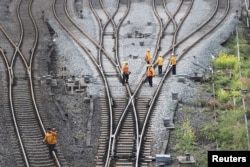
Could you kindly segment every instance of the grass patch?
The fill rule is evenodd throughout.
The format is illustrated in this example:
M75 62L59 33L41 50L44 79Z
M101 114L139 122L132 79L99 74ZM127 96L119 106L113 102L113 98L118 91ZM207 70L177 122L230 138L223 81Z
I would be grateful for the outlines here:
M190 120L186 119L182 121L181 125L180 125L176 127L175 136L178 141L176 145L174 146L174 150L183 154L187 151L193 151L195 148L195 139L196 139L194 130L192 128Z

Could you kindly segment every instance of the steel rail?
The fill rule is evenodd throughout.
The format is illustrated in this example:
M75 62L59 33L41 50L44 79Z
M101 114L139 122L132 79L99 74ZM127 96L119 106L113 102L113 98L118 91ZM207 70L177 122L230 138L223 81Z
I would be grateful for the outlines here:
M161 89L164 81L167 77L169 74L172 67L168 65L164 73L163 79L161 80L159 86L158 84L157 90L154 95L152 99L152 102L147 113L146 119L145 119L142 132L141 133L142 139L145 134L146 128L146 127L148 123L152 108ZM184 55L184 54L188 52L188 50L195 46L198 42L204 38L216 28L223 22L227 15L230 8L230 4L229 0L227 0L228 3L226 11L223 18L222 19L219 23L208 32L198 39L199 40L195 42L189 46L185 50L181 56L180 55L178 60L180 60ZM143 144L141 139L139 145L140 149L142 145ZM136 153L139 155L140 155L140 152ZM138 162L140 161L138 160L137 160ZM140 150L139 148L138 150Z
M101 25L101 22L98 20L101 20L98 15L93 8L93 7L92 3L90 3L94 14L99 22L99 27L102 27L100 33L101 31L100 40L102 42L100 42L103 46L103 39L102 41L104 31L107 26L111 19L111 21L115 30L115 36L114 36L116 41L115 44L115 48L116 53L115 55L117 63L120 66L118 54L119 50L118 42L119 28L128 13L130 8L127 8L127 10L125 13L125 17L124 15L118 24L118 26L116 26L115 21L114 23L113 18L117 12L119 7L119 1L117 7L117 8L115 13L111 16L109 14L105 8L102 2L103 1L100 1L102 8L105 12L109 19L104 25ZM128 110L129 105L127 105L124 110L118 122L115 132L110 136L112 139L112 146L111 153L107 155L109 155L113 156L114 154L115 145L116 141L116 137L119 129L122 124L123 119L124 120ZM138 126L138 120L134 103L133 101L133 108L134 116L136 124L136 145L138 146L139 137L138 134L139 131ZM130 99L134 100L131 97L131 91L128 85L126 83L126 87L130 97ZM110 158L109 156L106 160L105 166L109 166L110 162ZM130 1L126 1L129 3L126 5L130 6ZM130 102L129 103L130 105Z
M129 104L131 101L130 99L130 101Z
M11 105L12 115L16 129L17 135L19 139L22 151L24 155L25 161L27 166L29 166L29 164L24 145L21 140L19 129L18 125L17 125L15 110L13 106L12 93L12 87L14 75L13 74L14 61L16 57L17 52L21 58L21 59L24 64L28 74L30 86L30 90L32 101L33 106L34 106L37 118L39 122L39 124L43 131L43 134L45 134L45 129L38 110L35 98L33 85L32 74L32 67L33 59L38 42L39 33L38 32L37 26L34 20L32 13L32 8L33 0L30 1L28 7L28 13L33 25L35 29L35 41L33 42L33 46L31 50L30 51L30 55L29 66L26 59L23 54L20 50L24 36L24 30L22 20L20 16L20 8L22 1L23 0L20 0L18 4L17 10L16 10L19 23L21 32L20 38L17 47L11 38L8 35L5 30L1 27L0 28L3 33L12 46L15 48L14 56L12 58L11 65L7 65L10 72L9 73L9 81L10 79L9 86L9 96ZM57 166L61 166L55 153L53 153Z
M69 19L76 27L78 29L85 35L87 36L87 38L91 40L100 50L100 53L102 50L105 51L103 47L100 46L77 25L70 16L67 9L67 0L66 0L64 4L64 9L66 14ZM119 27L127 15L129 11L129 8L128 8L124 16L120 20L117 27L114 22L114 21L111 22L113 22L113 26L115 30L115 33L118 34L119 28ZM110 20L114 20L113 19L114 15L112 16L113 17L109 16L109 19L105 25L99 27L103 27L101 32L104 32L107 24L111 21ZM111 153L112 151L113 153L115 142L115 138L117 134L116 133L112 135L113 145ZM117 42L115 44L116 52L118 52L118 35L115 35L115 38ZM117 67L117 65L119 70L119 59L116 55L116 61L118 65L114 64L116 63L112 61L113 65ZM137 118L135 118L137 126L136 130L138 134L138 123ZM126 108L122 117L122 120L127 111L127 108ZM129 89L127 85L127 91L128 91L130 95L131 93ZM135 110L134 111L134 117L136 117L136 113ZM138 136L137 134L137 146L138 144ZM129 7L130 1L127 1L129 3L127 4ZM102 40L103 33L101 34L101 38ZM117 9L115 13L116 14L118 10L119 9ZM98 17L98 15L95 16L100 20ZM118 71L118 72L121 76L120 71ZM102 3L102 7L104 8L104 6ZM120 123L118 123L118 126L120 126ZM119 2L117 6L118 7L119 7ZM133 106L133 110L134 108L135 109L135 106ZM107 56L109 55L105 52ZM105 9L106 13L109 13L106 11ZM109 58L111 59L110 55ZM118 55L118 53L115 54ZM111 155L113 155L112 152ZM108 163L109 162L105 163L108 164ZM96 13L95 11L94 13ZM121 122L120 120L119 122ZM109 159L108 157L107 159Z
M139 92L140 88L142 85L145 79L143 78L137 87L136 91L132 94L134 95L131 95L131 99L129 100L125 109L126 111L128 108L131 104L131 102L134 106L134 96L136 96L138 90ZM118 133L119 129L121 125L121 121L122 122L124 117L126 113L124 112L120 120L119 121L119 126L117 126L114 134ZM137 146L137 155L136 153L137 159L136 157L137 161L139 157L138 158L139 154L138 155L139 150ZM161 35L159 35L159 38L161 38ZM140 141L142 138L143 137L140 137ZM138 162L135 163L138 164ZM134 109L135 111L135 108Z
M227 1L227 7L223 16L219 22L220 23L218 23L212 28L201 36L200 38L195 41L192 45L193 46L195 45L203 39L218 27L225 19L228 14L230 7L230 0L224 0ZM183 53L179 55L177 61L188 51L192 48L191 45L190 46L185 48ZM219 2L217 6L216 9L220 8L219 7ZM201 29L200 27L196 30L200 30ZM219 1L220 0L217 0L218 3L218 1L221 2L222 0ZM177 45L181 44L179 43L175 44ZM204 25L203 23L202 25ZM192 32L191 34L193 34Z
M201 29L201 28L206 27L204 26L210 22L208 21L211 21L216 14L219 4L220 1L218 0L216 2L216 6L212 15L202 24L197 28L190 33L185 36L185 37L178 41L171 47L170 46L169 50L165 53L162 55L167 55L170 51L175 49L175 47L179 45L185 41Z
M177 14L181 7L181 4L182 6L184 0L182 0L179 4L177 9L171 17L171 15L169 11L167 9L166 4L164 0L162 0L163 2L164 10L167 15L169 19L166 24L167 25L164 25L162 20L163 20L160 16L156 10L156 0L153 0L152 3L152 7L155 15L157 19L160 24L160 31L158 36L161 37L164 35L164 31L168 26L170 23L171 22L173 23L174 27L174 31L176 30L177 24L175 20L174 19L175 15ZM160 50L161 38L157 38L156 47L157 48L153 55L153 61L156 58L159 51Z
M134 92L135 95L139 89L136 89L136 91ZM191 10L191 7L189 8L188 12ZM199 39L203 39L204 37L204 36ZM175 33L175 37L177 35L177 33ZM193 0L191 5L192 7L192 4L193 4ZM153 103L150 104L153 106ZM139 153L136 154L139 155ZM129 104L131 101L128 103ZM142 139L143 137L140 138ZM177 46L176 44L175 46ZM141 136L143 136L142 134ZM139 88L139 85L138 88ZM140 150L140 149L137 149ZM190 47L191 48L191 46ZM141 142L141 140L140 141ZM198 30L197 30L198 31ZM198 41L197 41L198 42ZM187 51L187 50L186 50ZM169 66L168 66L169 67ZM168 69L169 69L169 68ZM144 78L145 79L145 78ZM140 85L140 84L139 84ZM149 113L149 112L148 112ZM149 115L149 114L148 115ZM146 123L146 122L145 122Z
M93 5L91 0L89 2L91 9L93 12L95 16L98 21L99 27L101 27L100 30L99 38L99 42L102 47L99 47L98 58L99 63L101 64L102 60L101 62L101 54L102 56L101 49L103 46L103 40L104 32L105 28L111 20L112 18L113 17L108 17L107 13L105 13L108 18L107 22L104 24L102 24L102 20L94 9ZM101 0L98 0L100 3L101 4L101 8L105 11L103 8L103 5ZM113 26L113 30L114 28L114 24L112 24ZM119 66L118 63L117 65Z
M64 10L66 14L66 15L68 18L79 31L83 34L98 48L103 52L105 53L105 54L110 60L113 64L117 66L117 64L111 57L107 52L105 49L105 48L102 47L102 45L97 43L98 42L94 40L90 35L80 28L80 26L73 20L68 11L66 3L67 5L68 1L69 0L63 0L65 1L64 4ZM98 64L100 65L99 62Z
M13 83L12 76L12 67L10 66L2 48L0 48L1 53L5 61L5 65L7 66L8 70L9 86L9 99L12 116L13 121L17 136L19 144L20 144L22 155L23 153L24 158L24 162L26 165L28 167L30 166L30 164L27 157L23 142L19 131L19 127L18 127L16 119L15 114L13 103L12 96L12 81Z
M108 103L110 116L110 120L113 120L112 115L112 105L111 96L107 80L106 80L104 72L102 66L96 61L94 57L90 52L87 47L80 42L74 35L74 34L67 29L67 28L62 22L59 18L56 13L55 7L56 3L56 0L54 0L53 3L52 7L53 13L55 17L58 22L63 28L74 40L85 52L90 58L99 71L99 72L101 75L106 89L106 93L108 98ZM110 128L111 130L113 126L113 122L111 121L110 121ZM108 151L106 152L110 152L111 148L110 144L108 147ZM110 130L110 136L112 136L112 132ZM111 137L109 140L109 143L111 143ZM106 159L108 159L109 155L108 154Z
M32 9L33 0L31 0L29 6L29 15L30 17L32 22L35 29L35 40L33 46L31 50L30 57L29 66L29 70L28 75L29 73L29 79L31 90L31 94L33 103L39 123L44 135L46 134L46 131L42 120L40 114L39 110L37 106L37 104L34 93L33 81L32 74L32 69L33 59L35 55L36 49L38 44L39 34L38 28L33 16ZM61 165L57 156L55 152L53 150L53 156L58 167L61 167Z
M135 94L131 95L131 98L127 104L126 108L124 109L127 110L131 103L131 101L134 106L134 97L137 93L138 90L139 92L139 89L141 86L144 80L143 78L142 80L138 86L137 88L138 88L136 92L133 93ZM119 119L119 123L120 125L122 121L124 117L124 116L126 113L124 112L120 120ZM117 126L114 134L118 133L120 126L121 125ZM135 159L138 159L138 155L139 154L136 154L137 158ZM159 39L161 37L159 34ZM140 141L142 139L140 136ZM137 148L137 153L139 152Z

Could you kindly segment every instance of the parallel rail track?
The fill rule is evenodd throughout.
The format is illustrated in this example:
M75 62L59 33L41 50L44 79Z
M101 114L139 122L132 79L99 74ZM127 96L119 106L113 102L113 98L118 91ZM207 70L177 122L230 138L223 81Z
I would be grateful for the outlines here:
M15 147L16 157L16 165L19 166L61 166L56 154L54 152L54 159L49 158L48 153L48 148L41 142L45 132L44 124L42 120L40 112L38 109L35 95L32 70L33 70L33 60L38 42L39 32L36 23L33 18L32 9L33 0L29 1L24 1L20 0L17 5L16 12L20 27L20 37L17 44L14 41L2 27L0 27L5 39L14 50L9 52L14 54L9 55L6 51L12 50L10 49L6 50L1 47L1 54L8 72L7 74L9 82L8 83L8 88L4 95L7 100L5 110L11 113L11 118L8 118L14 122L12 122L15 129L16 135L12 134L12 143L19 147ZM10 108L7 107L9 104Z
M146 77L145 74L139 83L135 91L132 93L127 83L126 87L128 95L124 95L129 99L123 98L117 98L112 90L112 79L119 83L119 69L116 69L117 74L113 71L116 67L120 67L119 56L118 58L119 52L117 52L111 56L111 51L106 51L107 45L103 44L106 27L110 32L112 28L117 30L110 34L114 34L119 31L113 18L119 9L119 4L113 15L110 15L104 7L102 1L92 1L90 5L91 5L96 17L99 22L100 30L100 38L98 42L90 37L86 37L99 49L97 58L93 58L93 55L87 50L87 46L83 45L75 35L71 32L69 28L60 21L62 26L85 51L89 55L101 74L107 89L106 90L107 100L102 100L101 106L106 109L102 112L103 124L107 126L102 126L100 141L100 148L97 157L97 166L147 166L147 155L150 155L150 151L142 151L149 147L146 143L144 137L146 134L151 112L154 106L154 104L161 89L163 83L167 77L171 68L167 65L163 76L159 81L154 95L148 95L148 98L141 99L143 90L142 86ZM175 24L175 27L172 45L175 47L170 47L169 51L166 51L165 56L170 51L176 51L173 49L189 38L185 38L180 42L176 42L177 34L182 22L177 25L173 20L173 16L170 16ZM118 33L112 37L115 39L113 51L118 51ZM161 31L157 39L159 45L163 32ZM187 16L191 8L193 1L190 1L190 5L185 16ZM110 73L114 73L113 78L109 77ZM162 25L161 30L167 29ZM136 105L133 98L137 98ZM206 36L202 36L199 40L203 39ZM156 46L156 51L160 47ZM111 65L114 69L109 69ZM216 7L216 11L220 8ZM101 13L100 9L104 9ZM109 64L106 66L101 64ZM141 155L142 152L147 153ZM103 18L99 17L100 14ZM193 32L189 37L194 34ZM156 58L156 52L154 57ZM108 61L104 58L108 58ZM116 75L117 79L114 79ZM107 113L103 112L107 110ZM198 28L195 32L199 30ZM195 45L194 43L191 47Z
M123 88L120 82L121 76L120 66L121 67L119 48L119 30L130 9L130 0L123 0L117 1L116 9L109 10L105 5L102 0L89 1L89 5L96 17L99 27L98 38L91 36L83 30L69 13L70 1L64 0L54 0L52 9L56 19L68 34L83 50L93 63L99 72L104 84L106 97L101 99L102 115L102 124L99 142L99 150L96 159L96 166L124 166L147 166L151 159L148 157L151 155L150 144L152 140L150 129L150 117L155 106L156 101L161 91L163 85L170 73L171 67L167 64L163 70L163 77L155 79L157 86L153 87L154 94L147 94L146 88L143 85L146 79L146 74L140 79L136 88L133 92L127 83ZM6 39L14 49L12 58L6 56L4 49L0 50L5 63L9 78L8 89L8 97L12 114L18 138L22 157L19 163L22 166L36 166L39 164L44 164L44 166L60 166L59 159L54 153L54 161L45 156L47 151L46 147L39 142L45 132L44 126L38 110L34 94L32 76L32 63L38 40L38 31L31 13L32 0L30 3L28 9L29 16L34 28L29 29L22 26L22 20L19 13L19 9L24 10L26 4L20 2L17 8L17 14L21 29L19 32L25 36L36 36L34 41L20 39L17 45L13 41L8 35L2 27L0 27ZM221 24L225 18L230 7L230 0L217 0L217 5L211 17L195 30L183 38L178 40L178 34L182 25L192 8L193 0L187 2L181 1L173 14L167 10L167 5L165 2L153 1L152 5L160 26L156 42L155 51L153 55L153 61L154 67L156 58L159 53L160 48L165 48L163 41L164 35L168 34L172 34L172 39L168 50L161 50L165 58L171 52L178 53L178 61L194 46L203 39ZM185 12L181 20L176 20L175 17L183 8ZM163 8L168 17L160 17L164 14L157 13ZM20 73L13 73L14 69L14 64ZM30 34L25 31L34 32L34 34ZM168 28L171 22L173 27ZM38 152L34 149L40 148ZM23 16L28 15L23 12ZM188 41L192 38L193 42ZM20 49L22 45L24 49Z

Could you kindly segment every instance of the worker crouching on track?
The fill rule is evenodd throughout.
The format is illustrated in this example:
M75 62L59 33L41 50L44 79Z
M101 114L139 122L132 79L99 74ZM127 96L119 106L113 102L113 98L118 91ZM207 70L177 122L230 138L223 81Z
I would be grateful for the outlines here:
M152 88L153 84L153 78L155 75L155 71L152 65L148 64L147 67L147 79L149 83L149 84Z
M170 59L169 57L170 61L170 62L172 66L172 74L175 75L176 75L176 66L177 62L175 57L174 54L175 53L172 53Z
M162 73L162 68L164 60L162 54L160 54L156 62L156 63L158 66L158 72L160 76Z
M128 62L129 61L125 61L123 65L122 66L122 78L123 76L122 81L123 86L125 83L128 83L129 75L132 73L129 71Z
M151 58L151 56L150 49L147 49L146 56L145 57L145 61L148 63L146 64L150 64Z
M57 132L55 128L49 129L51 128L48 128L43 140L44 144L46 142L49 148L49 152L51 159L53 156L53 150L56 154L57 152L57 150L55 148L57 141Z

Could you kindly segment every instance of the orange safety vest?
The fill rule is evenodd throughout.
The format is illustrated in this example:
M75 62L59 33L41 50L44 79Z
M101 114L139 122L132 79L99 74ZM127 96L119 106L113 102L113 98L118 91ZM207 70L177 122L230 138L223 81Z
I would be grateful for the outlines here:
M172 65L176 65L176 60L174 56L173 55L170 59Z
M127 64L124 64L122 67L122 69L125 74L129 74L129 69Z
M57 139L56 138L57 132L53 132L49 133L46 133L43 141L47 141L48 144L56 144L57 143Z
M164 61L162 57L158 57L157 62L158 66L162 66Z
M151 59L151 53L150 52L146 52L146 54L145 61L149 62Z
M153 67L149 67L147 71L147 76L154 76L155 74L154 68Z

